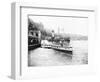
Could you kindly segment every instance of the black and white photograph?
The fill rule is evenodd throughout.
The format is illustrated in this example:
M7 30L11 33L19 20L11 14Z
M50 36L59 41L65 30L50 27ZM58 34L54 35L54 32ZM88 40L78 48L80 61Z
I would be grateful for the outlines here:
M74 16L69 16L51 15L46 15L30 14L27 19L28 23L28 28L27 26L28 32L28 51L28 67L41 66L56 66L73 65L81 65L88 64L88 17Z
M65 78L71 76L80 76L96 74L95 72L97 67L97 62L94 60L97 60L98 56L95 49L97 49L95 44L97 44L98 45L96 41L96 19L97 11L94 7L92 8L83 6L83 7L71 5L71 6L61 4L57 5L53 4L45 4L25 3L14 3L12 4L11 13L11 77L14 79L22 80L23 79L28 80L32 79L47 78L62 77L64 76Z

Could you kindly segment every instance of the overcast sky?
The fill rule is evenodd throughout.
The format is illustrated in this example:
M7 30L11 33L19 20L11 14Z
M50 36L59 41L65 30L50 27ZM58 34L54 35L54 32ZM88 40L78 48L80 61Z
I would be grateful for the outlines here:
M54 30L57 34L58 31L58 27L60 31L61 32L74 34L77 34L86 35L87 37L88 33L88 18L79 18L65 17L56 17L42 16L29 16L29 18L33 20L35 22L41 23L40 22L45 26L43 27L51 30Z

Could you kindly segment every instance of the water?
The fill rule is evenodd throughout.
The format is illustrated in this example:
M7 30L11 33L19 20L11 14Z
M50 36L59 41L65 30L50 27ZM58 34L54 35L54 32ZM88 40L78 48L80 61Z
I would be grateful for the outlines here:
M58 51L52 49L42 48L38 48L29 52L28 59L28 65L31 66L55 66L59 65L57 66L62 65L77 65L84 64L88 64L88 45L87 41L72 41L71 44L73 47L73 53L72 57L71 54L66 53Z

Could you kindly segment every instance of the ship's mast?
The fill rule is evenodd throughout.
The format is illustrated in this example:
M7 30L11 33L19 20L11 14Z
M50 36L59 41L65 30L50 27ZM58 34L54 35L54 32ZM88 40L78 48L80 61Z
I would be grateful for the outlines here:
M58 35L60 32L60 28L58 26Z
M62 28L58 27L58 35L60 33L64 33L64 28Z

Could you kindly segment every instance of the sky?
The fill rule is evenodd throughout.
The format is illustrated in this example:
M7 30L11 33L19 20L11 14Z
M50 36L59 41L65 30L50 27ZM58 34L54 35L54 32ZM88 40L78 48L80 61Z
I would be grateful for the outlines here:
M43 16L32 16L34 15L28 17L33 20L35 22L41 23L40 22L44 25L44 28L52 30L56 31L55 32L55 33L59 33L57 32L62 33L67 33L74 34L78 34L86 36L88 35L88 18L79 18L65 17L57 17ZM58 30L59 28L59 32Z

